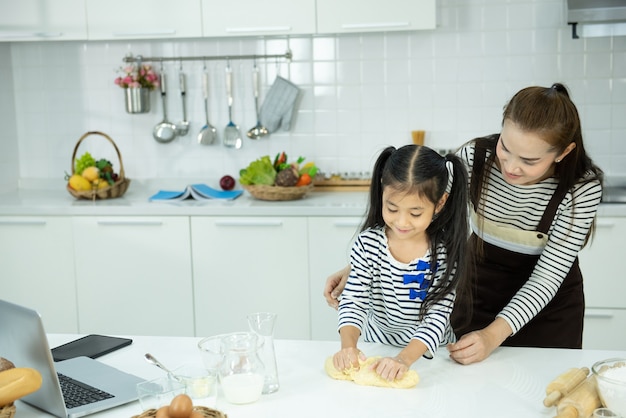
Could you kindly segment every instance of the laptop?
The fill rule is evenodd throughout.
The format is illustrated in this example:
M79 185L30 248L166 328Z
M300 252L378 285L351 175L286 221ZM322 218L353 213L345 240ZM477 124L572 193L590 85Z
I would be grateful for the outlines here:
M2 300L0 300L0 355L13 362L16 367L28 367L38 370L42 377L42 385L39 390L20 399L20 400L58 417L81 417L137 400L136 384L145 380L88 357L78 357L54 363L41 317L37 311ZM89 396L99 399L87 404L75 406L66 391L73 391L76 384L81 388L85 386L97 389L96 393ZM65 383L69 377L69 383Z

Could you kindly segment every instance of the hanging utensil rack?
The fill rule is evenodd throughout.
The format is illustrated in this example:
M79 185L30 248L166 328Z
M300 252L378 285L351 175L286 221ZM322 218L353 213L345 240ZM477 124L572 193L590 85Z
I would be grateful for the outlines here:
M252 60L275 59L284 59L291 62L293 56L291 50L287 50L284 54L266 54L258 55L254 54L248 55L230 55L208 56L191 56L169 57L144 57L140 55L135 56L129 55L123 58L124 63L157 62L174 61L178 62L185 61L202 61L221 60L225 61L234 60Z

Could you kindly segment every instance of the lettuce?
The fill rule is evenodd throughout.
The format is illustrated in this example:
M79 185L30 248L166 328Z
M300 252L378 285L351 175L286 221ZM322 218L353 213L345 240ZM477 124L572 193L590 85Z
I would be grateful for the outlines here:
M250 163L248 167L240 170L240 176L239 180L240 184L245 185L263 184L264 185L273 185L277 174L275 169L269 156L265 156Z

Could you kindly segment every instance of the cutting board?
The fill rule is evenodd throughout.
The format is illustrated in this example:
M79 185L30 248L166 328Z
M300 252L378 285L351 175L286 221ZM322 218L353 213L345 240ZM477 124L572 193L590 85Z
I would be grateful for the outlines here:
M350 191L369 191L370 183L370 179L364 180L353 180L341 179L337 180L327 179L322 180L314 180L314 191L327 192L334 192L339 191L343 192Z

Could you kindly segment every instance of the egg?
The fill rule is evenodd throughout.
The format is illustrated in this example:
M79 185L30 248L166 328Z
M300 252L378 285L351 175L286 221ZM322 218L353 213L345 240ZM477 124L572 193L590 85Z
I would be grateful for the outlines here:
M189 418L192 412L193 404L191 399L188 395L182 394L176 396L171 402L168 409L169 415L170 418Z
M155 418L170 418L169 412L169 408L168 406L164 406L160 408L159 408L156 413Z

